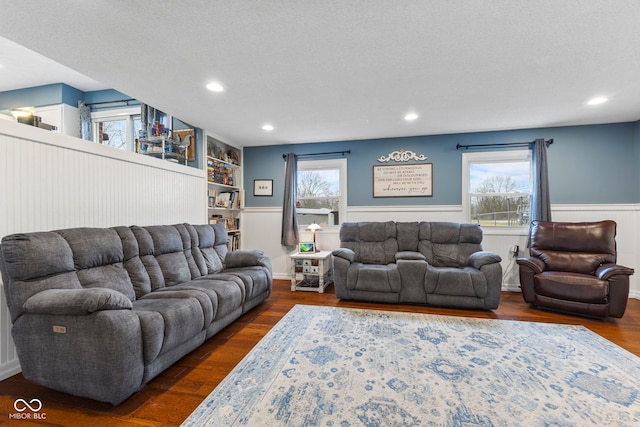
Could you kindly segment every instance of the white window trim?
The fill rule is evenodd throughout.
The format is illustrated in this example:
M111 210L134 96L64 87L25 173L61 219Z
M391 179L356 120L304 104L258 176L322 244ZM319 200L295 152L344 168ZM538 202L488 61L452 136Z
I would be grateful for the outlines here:
M471 210L470 205L469 189L470 179L470 165L473 163L488 163L495 162L497 163L511 161L531 161L531 150L528 149L489 151L462 153L462 212L465 222L471 222L470 213ZM490 232L486 234L526 234L528 231L528 227L482 227L486 231ZM512 230L506 233L505 230Z
M314 160L298 160L298 171L303 170L310 170L339 169L340 173L340 180L339 184L340 198L339 210L340 214L340 224L332 226L322 227L326 230L339 229L341 223L348 221L347 216L347 158L340 158L338 159ZM300 167L302 163L305 167Z
M130 138L134 139L134 129L132 129L133 123L132 116L136 116L141 114L139 105L138 107L117 108L98 111L91 113L92 129L93 140L94 142L99 140L97 133L97 128L96 124L100 122L119 120L123 120L126 119L126 127L125 131L127 136L126 151L135 151L135 140L129 140Z

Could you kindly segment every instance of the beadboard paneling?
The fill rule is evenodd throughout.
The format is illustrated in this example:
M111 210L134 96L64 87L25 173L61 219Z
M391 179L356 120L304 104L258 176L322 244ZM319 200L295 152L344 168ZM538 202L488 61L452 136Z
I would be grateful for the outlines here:
M80 140L76 138L10 122L0 121L0 174L2 181L0 188L0 237L13 233L41 231L75 227L106 227L120 225L145 225L183 223L206 223L206 175L205 171ZM20 371L10 332L10 320L2 284L0 286L0 380Z

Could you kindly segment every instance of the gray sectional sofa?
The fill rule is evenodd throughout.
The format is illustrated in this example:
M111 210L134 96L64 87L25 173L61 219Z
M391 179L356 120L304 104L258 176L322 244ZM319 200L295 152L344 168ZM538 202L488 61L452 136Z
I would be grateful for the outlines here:
M340 230L341 248L333 251L333 277L336 294L339 299L378 302L423 304L448 307L480 309L496 309L499 304L502 280L501 258L497 254L482 250L481 244L483 235L479 225L447 222L371 222L343 223Z
M178 224L164 226L96 228L81 228L11 235L3 238L0 248L0 269L13 325L12 334L24 376L33 382L68 393L118 405L172 364L268 297L272 288L271 261L260 251L227 251L227 234L223 226Z

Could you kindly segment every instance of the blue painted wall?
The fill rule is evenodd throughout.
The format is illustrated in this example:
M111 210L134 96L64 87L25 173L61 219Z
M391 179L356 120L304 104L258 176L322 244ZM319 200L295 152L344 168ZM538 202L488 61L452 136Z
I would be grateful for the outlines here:
M105 89L107 90L93 91L84 93L84 100L86 103L107 102L118 101L126 99L131 99L131 97L113 89ZM119 104L106 104L105 107L108 108L122 108L127 105L123 103ZM130 102L130 106L140 105L140 102L136 100ZM77 99L75 105L77 107Z
M603 204L640 202L639 178L640 174L640 122L612 124L505 131L349 141L323 143L249 147L244 147L245 206L250 207L281 207L283 196L284 168L283 154L290 152L301 154L320 152L351 150L348 160L348 205L353 206L428 205L461 205L462 172L461 158L463 150L457 150L455 145L527 142L540 138L555 140L548 150L551 202L558 204ZM372 198L372 167L378 163L377 158L399 149L411 150L429 157L426 162L433 163L433 197ZM253 179L274 179L274 197L253 197Z
M78 101L82 100L88 103L120 100L125 99L129 99L130 97L115 90L111 89L98 91L84 92L63 83L57 83L41 86L14 90L10 91L0 92L0 110L9 110L13 108L26 107L38 107L52 105L65 104L76 107L78 106ZM138 105L139 101L135 101L130 105ZM125 104L115 105L118 108Z
M36 107L61 104L64 98L63 93L64 87L74 89L62 83L48 85L2 92L0 94L0 110L11 110L12 108L29 107ZM75 105L77 107L77 99Z

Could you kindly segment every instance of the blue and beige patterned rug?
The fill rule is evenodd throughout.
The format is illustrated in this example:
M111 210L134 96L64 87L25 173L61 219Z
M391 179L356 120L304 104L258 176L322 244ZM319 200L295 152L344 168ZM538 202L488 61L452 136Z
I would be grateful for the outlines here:
M583 327L514 321L479 319L406 313L297 305L281 320L184 422L184 426L411 426L640 426L640 359Z

